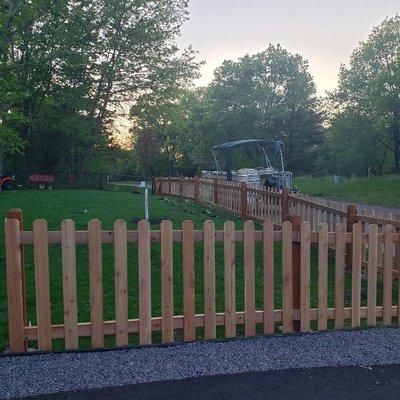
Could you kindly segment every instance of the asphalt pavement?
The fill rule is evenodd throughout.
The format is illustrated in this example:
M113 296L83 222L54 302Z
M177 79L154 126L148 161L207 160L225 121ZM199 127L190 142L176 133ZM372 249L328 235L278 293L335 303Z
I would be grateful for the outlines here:
M157 400L188 399L193 400L222 399L233 400L246 399L315 400L319 399L329 400L352 399L364 400L385 399L400 399L400 365L388 366L316 368L257 372L229 375L221 375L186 379L182 380L155 382L71 393L64 393L28 398L38 400L104 400L108 399L129 400Z

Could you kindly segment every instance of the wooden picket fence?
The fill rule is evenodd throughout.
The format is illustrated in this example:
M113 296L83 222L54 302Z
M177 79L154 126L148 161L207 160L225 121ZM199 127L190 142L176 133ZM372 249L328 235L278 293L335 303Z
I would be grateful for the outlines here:
M124 220L116 220L113 230L102 230L100 220L90 220L87 231L76 231L73 220L63 220L60 231L49 231L45 219L34 220L33 231L21 230L20 222L15 218L7 218L5 222L9 331L10 352L26 352L27 341L35 341L38 350L52 350L54 339L64 339L66 349L78 349L80 337L90 337L92 348L104 347L104 335L115 335L115 346L128 346L130 333L138 332L140 345L152 344L152 332L160 330L162 343L174 342L176 331L181 331L183 340L216 339L216 326L223 326L225 338L237 336L238 325L244 325L244 336L254 336L259 330L268 335L280 330L286 333L295 331L326 330L330 320L336 329L344 328L347 319L353 328L358 328L365 318L367 326L375 326L378 318L385 325L398 324L400 313L398 298L392 297L393 281L393 248L400 240L392 225L385 226L383 234L378 232L378 225L370 225L367 234L362 234L360 224L354 224L351 232L346 233L344 224L339 222L331 233L326 223L320 223L317 231L313 232L308 221L302 223L299 232L286 220L278 230L273 222L265 222L261 230L255 230L253 221L245 221L243 230L237 231L233 222L225 222L223 230L216 230L213 221L205 221L202 230L195 230L192 221L185 221L180 230L173 230L171 221L163 221L159 230L151 230L148 221L140 220L137 230L129 231ZM56 325L52 324L50 297L51 277L50 271L53 260L49 259L49 245L60 245L62 262L64 323ZM90 284L90 321L78 321L76 245L88 246L87 266ZM104 321L103 298L103 270L112 266L102 264L102 249L104 245L114 246L115 320ZM129 246L136 246L138 251L138 319L129 315L128 270L127 254ZM155 244L161 247L161 261L159 272L161 279L161 311L159 315L151 314L152 285L152 248ZM237 282L236 275L238 260L236 246L243 244L244 307L238 311L236 294ZM262 247L263 261L262 287L263 305L261 309L256 309L256 269L255 250L257 243ZM24 315L25 285L35 286L37 327L28 325L29 316ZM178 268L183 278L183 315L174 315L174 268ZM313 246L318 248L317 284L318 288L317 308L311 308L311 254ZM24 282L23 247L33 246L35 275L35 282ZM345 307L345 264L346 247L352 249L351 306ZM366 306L362 306L362 244L368 244L368 297ZM383 305L377 305L377 284L378 246L384 247ZM335 274L334 282L328 280L328 249L334 246ZM195 270L203 272L204 293L195 292ZM216 312L216 288L223 288L224 312ZM200 266L195 263L195 243L202 244L203 261ZM274 258L274 245L277 241L281 243L282 259L281 267ZM174 263L177 249L174 243L182 243L182 266ZM219 242L223 248L223 265L216 264L216 246ZM204 312L197 315L195 309L198 296L204 297ZM334 304L328 304L328 288L334 289ZM217 269L223 269L223 282L217 282ZM282 296L282 308L276 309L278 291ZM282 275L279 288L276 278L277 273Z
M351 232L354 224L359 222L363 234L368 234L369 224L377 224L379 233L383 233L385 225L392 225L395 231L400 231L400 215L365 209L359 210L353 205L346 206L342 203L309 196L291 193L287 189L281 190L267 188L256 186L249 186L244 183L222 181L217 179L189 178L181 177L161 177L153 179L153 194L171 196L190 200L196 202L212 204L225 212L231 213L244 219L251 219L258 222L271 221L278 227L291 216L295 215L299 218L299 222L309 221L313 231L317 230L321 222L327 223L329 232L334 231L337 223L344 223L347 232ZM394 263L394 276L398 279L400 267L400 245L396 245L393 251ZM367 264L368 242L362 244L362 265L365 270ZM378 257L378 273L382 273L384 250L383 246L379 246ZM352 255L350 250L347 254L346 265L351 266Z
M153 193L159 195L163 195L182 198L197 202L212 204L222 210L228 212L244 219L251 219L258 222L271 221L279 226L285 218L284 212L288 210L289 193L287 190L267 189L261 187L247 186L246 183L231 182L214 179L174 177L161 177L153 179Z

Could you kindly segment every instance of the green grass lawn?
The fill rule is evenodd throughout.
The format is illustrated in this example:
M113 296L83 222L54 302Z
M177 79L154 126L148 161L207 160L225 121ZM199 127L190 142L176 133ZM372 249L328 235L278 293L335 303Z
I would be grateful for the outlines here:
M356 178L344 178L340 183L333 183L333 177L299 177L294 179L294 184L300 188L301 193L309 195L329 197L336 199L342 199L359 203L365 203L375 205L385 205L400 208L400 176L392 175L383 176Z
M59 230L61 221L66 218L71 218L75 221L77 230L85 230L90 219L97 218L101 220L103 229L111 229L115 220L121 218L127 221L128 229L135 230L137 225L132 221L143 216L143 194L109 191L85 190L54 190L50 191L20 190L20 191L0 193L0 213L4 216L8 208L21 208L24 213L24 230L31 230L34 219L41 218L47 219L50 230ZM193 220L196 229L201 229L204 220L213 219L217 229L222 229L225 220L235 220L237 230L242 229L242 221L229 215L221 213L210 207L150 196L151 216L171 219L174 229L180 229L182 222L187 219ZM59 245L51 245L49 249L52 323L56 325L63 322L61 250ZM90 314L88 264L87 246L79 245L77 249L77 270L78 314L79 322L88 322ZM111 245L103 245L104 316L105 320L115 319L114 288L114 272L113 249ZM0 349L6 348L8 343L7 322L7 305L5 281L5 265L3 224L1 224L0 267ZM128 276L129 318L138 318L137 245L132 243L128 248ZM25 257L28 319L34 326L36 323L33 255L31 246L26 246ZM152 316L161 316L160 275L160 244L152 244ZM182 294L182 245L174 244L174 299L176 315L183 313ZM216 300L217 312L224 312L223 277L223 243L216 243ZM196 276L196 313L203 313L203 291L202 244L198 243L195 248ZM243 251L243 245L238 243L236 247L236 264L237 310L244 310ZM256 244L256 309L262 309L263 299L263 268L261 243ZM281 243L275 243L275 308L281 308ZM312 249L311 291L311 305L316 308L317 300L317 250ZM334 266L331 258L329 266L329 284L328 307L334 307ZM351 278L346 276L346 301L348 306L350 300ZM90 339L81 337L80 344L81 348L90 347ZM137 334L130 334L130 344L135 345L138 339ZM113 337L107 337L106 342L107 346L113 346L115 342ZM63 340L58 340L53 343L55 348L63 348ZM217 333L221 338L224 333L223 328L218 328ZM154 333L154 341L160 340L160 334ZM237 331L241 333L243 328L239 326ZM201 328L197 334L202 337ZM158 225L151 228L158 229ZM260 225L255 226L260 229Z

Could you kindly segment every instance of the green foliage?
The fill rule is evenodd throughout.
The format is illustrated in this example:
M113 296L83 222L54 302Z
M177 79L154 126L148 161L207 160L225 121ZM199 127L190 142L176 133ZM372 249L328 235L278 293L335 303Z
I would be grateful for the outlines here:
M137 136L142 135L140 153L147 168L159 162L159 157L168 153L170 163L177 163L181 172L195 168L200 169L212 166L210 148L215 144L237 139L254 138L275 138L284 142L286 146L285 150L288 166L298 172L309 171L312 167L317 145L321 142L322 136L321 120L317 105L313 80L308 71L308 64L298 55L291 54L279 46L270 45L264 52L251 56L247 55L236 61L226 61L215 72L215 78L209 86L203 89L174 91L172 96L151 101L146 97L139 100L138 104L131 112L136 118L139 114L146 123L145 128L143 124L136 125ZM249 154L239 156L242 165L249 158ZM161 170L171 173L172 169L165 169L168 163Z
M339 173L349 175L353 173L365 175L369 168L378 173L393 171L400 174L400 14L393 17L387 18L377 27L372 32L366 41L361 43L353 53L348 67L342 66L339 75L339 85L337 90L330 95L335 110L329 137L331 148L331 157Z
M31 170L52 171L56 169L73 170L86 169L98 161L99 153L103 153L102 162L107 161L107 152L113 144L111 139L115 130L114 121L122 116L124 104L135 101L141 93L156 92L169 86L183 70L194 68L190 49L181 54L176 47L175 40L187 15L187 0L181 0L119 0L67 1L37 0L29 2L10 0L0 7L0 117L3 125L0 138L6 138L5 149L8 155L24 146L23 154L9 159L8 168L14 170L21 168Z
M292 54L279 46L270 45L265 51L251 56L247 55L241 58L237 62L226 61L215 72L215 78L209 89L208 96L211 104L210 109L214 127L213 131L214 135L213 142L219 142L247 138L274 138L282 141L285 145L285 154L288 168L299 173L312 169L315 147L321 142L322 136L321 121L317 106L317 99L315 93L315 85L308 69L308 64L299 54Z

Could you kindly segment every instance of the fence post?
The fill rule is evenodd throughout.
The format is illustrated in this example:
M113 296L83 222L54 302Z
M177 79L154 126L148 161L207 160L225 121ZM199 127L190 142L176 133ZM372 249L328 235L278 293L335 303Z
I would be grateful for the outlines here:
M163 185L164 180L165 182L165 178L161 177L162 178L157 178L157 180L156 184L158 185L157 192L158 195L165 195Z
M357 222L358 210L356 206L354 205L348 205L347 208L347 232L351 233L353 230L353 225ZM347 245L346 262L346 266L348 269L351 268L352 264L352 245L351 243Z
M169 176L168 179L168 195L170 198L171 194L171 176Z
M293 295L293 310L299 310L299 316L297 320L293 320L293 332L300 332L300 278L301 256L300 231L301 221L300 216L291 214L287 214L285 221L291 222L292 226L292 232L296 233L298 237L292 244L292 281L293 287L292 291Z
M198 176L195 176L194 181L194 201L197 202L198 202L199 194L199 180Z
M184 179L182 174L180 177L179 185L180 189L180 198L183 199L183 191Z
M218 180L216 179L214 179L213 192L213 200L214 204L218 204Z
M20 247L21 248L20 252L21 256L21 264L22 284L23 306L24 323L27 325L26 298L26 293L25 276L24 253L24 249L22 244ZM22 209L16 208L12 208L14 209L9 209L6 214L6 218L11 219L17 219L19 222L19 228L21 232L23 229L23 213ZM27 347L27 341L26 344L26 349Z
M248 213L247 194L247 186L246 182L241 182L241 216L243 220L247 219Z
M289 189L285 187L282 191L281 199L282 203L281 205L282 207L282 222L287 220L287 219L289 215Z
M22 352L26 351L26 344L24 340L23 328L25 324L25 317L24 304L25 306L24 292L22 256L22 247L20 243L20 229L21 223L12 215L16 210L10 210L5 221L5 235L6 261L7 283L8 309L9 343L11 352Z

